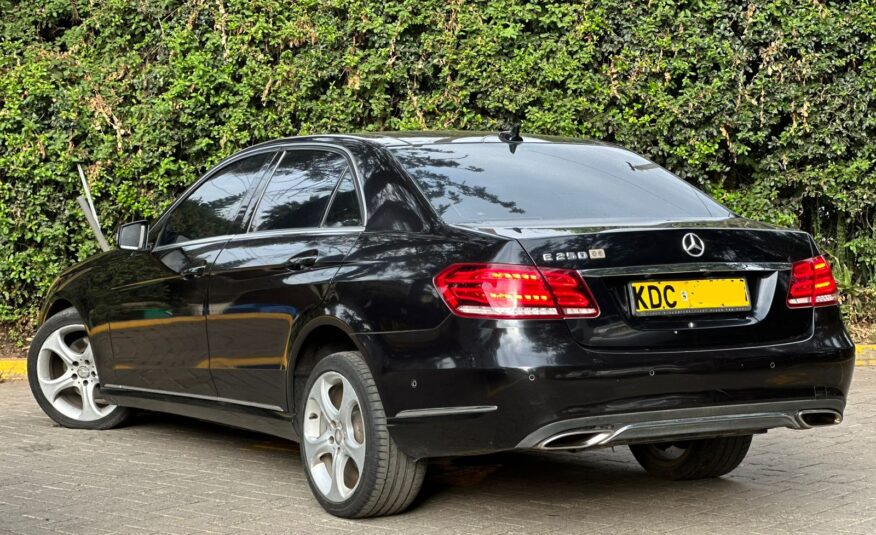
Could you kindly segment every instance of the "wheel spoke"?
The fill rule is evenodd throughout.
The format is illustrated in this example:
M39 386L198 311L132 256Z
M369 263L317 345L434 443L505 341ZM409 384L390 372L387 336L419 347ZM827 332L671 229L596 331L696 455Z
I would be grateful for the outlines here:
M63 336L71 330L68 329L59 329L50 335L43 344L42 349L48 350L60 357L68 367L73 365L73 362L78 360L83 355L76 352L65 343Z
M349 458L341 449L333 459L332 472L332 485L330 493L335 493L331 497L339 501L347 498L350 492L344 483L344 468Z
M342 446L344 453L352 459L361 475L364 470L365 457L366 449L365 444L360 444L355 441L352 436L348 434Z
M75 379L70 374L66 374L56 379L47 379L37 376L44 395L48 399L50 403L54 403L61 392L75 385Z
M96 405L95 398L95 391L97 384L93 382L86 384L80 384L78 388L80 394L82 398L82 409L79 419L84 421L95 420L102 417L101 409Z
M354 390L351 384L346 379L342 379L342 397L339 412L339 418L341 422L350 434L352 431L352 413L355 407L358 406L358 401Z
M330 390L333 385L329 381L324 378L321 378L318 383L318 388L319 390L317 400L324 417L328 420L337 420L339 413L337 408L335 407L330 398Z
M84 359L90 361L88 362L93 362L93 353L91 344L89 339L87 337L83 339L85 344L85 348L83 350L79 355L80 359Z
M330 493L334 484L333 481L333 472L329 470L329 467L320 459L319 459L309 461L309 469L314 482L319 490L324 496L328 496Z

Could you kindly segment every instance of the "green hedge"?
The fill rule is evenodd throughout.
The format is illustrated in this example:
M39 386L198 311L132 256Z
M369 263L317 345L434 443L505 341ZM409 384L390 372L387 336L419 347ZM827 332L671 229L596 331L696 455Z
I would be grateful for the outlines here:
M858 299L867 300L876 284L876 170L876 10L870 1L829 2L822 0L735 1L599 0L576 2L425 0L375 1L171 0L0 0L0 320L30 319L44 291L58 271L98 250L74 201L80 190L75 164L85 166L104 229L138 216L152 217L211 164L246 145L271 138L302 133L399 129L496 129L521 118L524 132L590 137L619 143L650 156L744 215L811 231L833 258L844 285Z

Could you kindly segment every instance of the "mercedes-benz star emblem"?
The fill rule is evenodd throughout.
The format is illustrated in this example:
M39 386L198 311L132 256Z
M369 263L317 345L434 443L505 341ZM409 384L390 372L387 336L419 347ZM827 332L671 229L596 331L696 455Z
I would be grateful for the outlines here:
M682 239L682 246L685 252L694 257L699 257L703 255L705 248L704 242L700 237L693 233L686 233Z

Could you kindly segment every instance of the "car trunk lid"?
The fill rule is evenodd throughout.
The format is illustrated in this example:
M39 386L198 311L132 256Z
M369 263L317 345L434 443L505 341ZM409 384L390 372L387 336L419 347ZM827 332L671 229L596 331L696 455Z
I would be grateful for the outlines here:
M538 266L574 269L580 273L592 291L601 310L599 318L566 320L575 339L584 346L605 349L659 351L696 348L711 348L793 341L808 336L812 328L812 309L789 309L785 303L791 263L816 255L810 236L802 232L785 230L739 218L716 220L653 223L641 222L594 226L579 225L529 226L477 225L479 230L517 239ZM665 289L666 285L674 287L674 301L680 289L710 287L699 294L706 295L719 287L730 287L738 298L741 286L748 292L746 302L728 303L729 308L643 312L636 298L648 300L648 293L642 294L642 286L654 293L653 287ZM720 298L715 305L725 305Z

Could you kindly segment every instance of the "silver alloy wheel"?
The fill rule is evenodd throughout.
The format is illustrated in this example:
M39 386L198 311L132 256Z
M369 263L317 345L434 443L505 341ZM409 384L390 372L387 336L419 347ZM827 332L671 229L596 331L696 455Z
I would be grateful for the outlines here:
M359 484L360 476L364 471L366 447L365 428L361 405L353 387L347 379L337 372L329 371L324 373L314 382L306 401L302 437L305 456L313 482L323 496L331 502L342 502L351 496Z
M110 414L117 406L108 404L95 396L99 381L90 342L84 325L75 324L61 327L49 335L41 347L38 356L36 368L40 388L47 401L59 412L66 417L79 421L91 421L98 420Z

